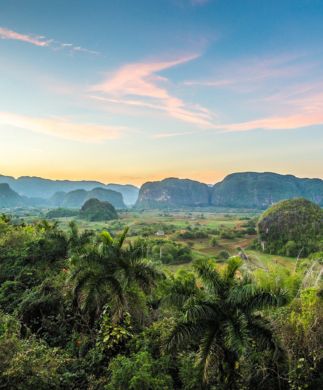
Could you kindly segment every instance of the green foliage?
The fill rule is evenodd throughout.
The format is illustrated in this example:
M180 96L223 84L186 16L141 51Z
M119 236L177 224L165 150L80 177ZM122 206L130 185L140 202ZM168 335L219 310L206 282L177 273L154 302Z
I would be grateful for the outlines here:
M84 247L83 251L72 256L70 270L70 279L73 284L73 294L80 308L89 315L90 320L99 316L104 305L109 303L114 316L120 319L124 311L131 310L129 306L129 296L131 296L131 287L135 286L139 287L142 291L147 292L155 285L156 280L162 276L162 275L151 262L143 257L141 252L137 248L130 245L126 248L123 247L128 229L126 229L120 236L113 239L108 232L102 232L97 238L97 243Z
M106 201L100 201L94 198L86 201L82 207L79 214L81 218L91 221L104 221L116 219L118 218L118 214L112 204Z
M0 312L0 387L21 390L44 389L68 389L71 384L73 375L69 368L71 364L71 359L61 350L54 348L50 348L44 343L39 341L34 338L23 339L19 339L20 327L19 323L13 318Z
M259 239L263 244L264 250L269 253L291 256L306 256L313 252L317 251L320 247L323 234L323 212L320 207L307 200L300 198L280 202L273 206L263 213L258 223L258 229Z
M315 390L322 387L322 352L323 334L322 275L323 259L322 252L313 253L306 259L291 260L278 258L288 264L287 268L271 256L247 251L235 245L250 240L247 230L253 226L253 220L245 219L246 223L233 228L230 221L237 217L228 216L234 241L219 240L216 249L208 248L213 256L217 249L239 250L239 257L230 257L229 251L217 256L223 261L206 260L196 246L209 241L202 238L191 248L173 240L178 227L172 224L165 238L129 238L127 229L120 231L127 222L123 215L121 220L112 223L113 230L97 233L83 229L90 224L61 221L63 229L56 222L38 221L28 224L14 218L0 217L0 388L17 389L124 389L249 390L296 390L304 389ZM210 227L183 222L189 232L205 232L219 237L221 231L227 231L226 225ZM160 262L166 270L166 275L157 269ZM268 258L267 262L256 259L257 255ZM292 252L295 241L286 245ZM192 268L190 263L194 255L197 260ZM151 231L155 234L157 225L152 224ZM150 225L139 223L140 229ZM176 274L168 270L179 268ZM184 267L172 265L186 263Z
M128 357L124 356L119 356L112 360L109 366L109 370L111 373L111 379L109 385L105 388L108 390L149 390L172 389L173 387L172 379L168 373L167 375L167 367L164 367L162 360L154 360L148 352L142 351Z
M76 210L69 209L63 208L56 208L58 209L53 209L47 212L46 217L46 218L50 219L66 217L73 217L78 215L78 211Z
M293 301L289 308L276 316L275 321L285 348L289 358L290 365L288 374L290 389L294 390L303 389L308 389L315 390L321 388L323 383L322 368L322 364L323 358L322 354L323 332L323 301L319 293L319 289L311 287L300 291L300 294Z
M197 360L205 381L208 382L216 378L216 383L231 389L238 387L238 369L241 359L247 359L251 341L252 339L262 348L268 348L274 351L278 348L271 332L264 318L258 315L259 310L269 307L274 307L286 303L285 293L281 290L272 291L257 286L247 277L235 278L241 266L241 259L237 257L229 260L225 269L220 273L214 268L214 264L203 260L196 263L195 268L199 278L204 285L203 294L199 293L199 288L190 286L188 291L182 288L173 288L171 296L178 305L181 313L167 344L169 349L176 347L185 348L190 344L193 351L198 347Z
M218 240L217 238L213 236L210 241L210 245L213 247L216 247L218 244Z
M108 307L103 312L101 316L100 323L100 329L98 333L98 338L97 345L102 348L103 351L107 353L114 353L121 349L129 340L133 336L131 322L131 317L129 313L125 312L122 318L117 322L113 322L110 317Z
M230 255L230 253L228 251L224 250L220 251L217 255L217 258L221 260L225 260L229 259Z

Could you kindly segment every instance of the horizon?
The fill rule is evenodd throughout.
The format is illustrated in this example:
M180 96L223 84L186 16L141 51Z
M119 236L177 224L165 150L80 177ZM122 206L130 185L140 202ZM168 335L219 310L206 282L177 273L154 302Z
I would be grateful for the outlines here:
M0 141L1 151L0 172L8 177L32 176L58 180L92 180L108 183L141 185L145 182L171 177L186 178L210 184L217 183L230 173L243 172L271 172L305 178L323 178L323 93L323 2L300 0L271 1L239 0L233 5L219 0L148 0L115 2L99 0L88 2L58 0L54 2L12 0L1 5L0 24L1 77L0 100Z
M17 180L21 178L30 178L47 180L56 181L65 181L78 182L82 181L87 182L97 182L104 185L131 185L135 186L139 188L144 184L150 182L161 181L166 179L170 179L191 180L206 184L212 186L224 180L228 176L235 174L240 174L253 173L262 174L267 173L279 175L284 176L291 176L295 177L299 179L312 179L323 180L323 177L303 177L291 174L292 173L283 173L271 171L238 171L236 172L231 172L226 175L218 180L211 182L206 182L188 177L169 176L154 180L148 180L144 182L137 184L129 182L120 182L106 181L106 182L94 179L90 179L84 178L80 179L58 178L60 179L54 178L46 177L31 175L19 175L17 176L7 175L0 172L0 177L10 177Z

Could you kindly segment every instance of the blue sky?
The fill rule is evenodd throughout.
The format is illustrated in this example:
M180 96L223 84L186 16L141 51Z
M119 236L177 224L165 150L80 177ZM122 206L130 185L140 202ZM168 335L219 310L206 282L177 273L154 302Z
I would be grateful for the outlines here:
M14 175L34 175L48 177L141 183L170 176L187 177L211 183L218 181L229 173L239 171L273 171L311 177L323 177L323 2L318 0L153 0L106 0L0 1L0 173Z

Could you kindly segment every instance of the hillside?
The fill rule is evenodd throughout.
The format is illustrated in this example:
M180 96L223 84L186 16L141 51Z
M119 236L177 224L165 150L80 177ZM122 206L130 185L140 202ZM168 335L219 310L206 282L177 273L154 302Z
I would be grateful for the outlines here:
M80 218L85 219L91 221L104 221L116 219L118 218L118 214L112 204L106 201L101 201L95 198L91 198L85 202L81 209L79 214Z
M9 185L4 183L0 183L0 208L5 208L18 207L24 205L24 199L17 193L11 189Z
M160 181L144 183L139 191L137 187L130 185L110 184L106 185L102 183L93 181L75 181L61 180L57 181L32 177L21 177L17 179L7 176L0 176L0 183L9 184L10 188L20 196L19 205L38 207L49 207L80 208L87 199L94 198L110 202L117 208L122 208L133 205L140 209L163 208L175 208L204 206L225 208L264 209L281 200L302 197L323 206L323 180L317 179L298 178L292 175L283 175L267 172L263 173L249 172L231 174L225 177L223 181L217 183L212 187L197 181L186 179L168 178Z
M171 178L156 182L147 182L141 187L136 207L141 208L190 207L199 206L214 206L223 208L227 207L232 208L265 209L271 205L281 200L302 197L323 206L323 180L319 179L303 179L290 175L282 175L274 173L264 173L246 172L244 173L234 173L227 176L224 180L210 188L205 184L196 181Z
M215 184L213 188L211 201L212 205L220 207L251 208L264 209L273 204L281 200L299 197L303 197L323 206L323 181L319 179L303 179L290 175L281 175L274 173L263 173L247 172L245 173L234 173L226 177L222 182Z
M52 207L73 208L81 208L86 201L92 198L95 198L101 201L107 201L111 203L114 207L119 209L126 208L121 193L115 191L102 188L99 187L92 190L88 191L82 189L73 191L67 193L61 192L56 193L50 200L50 204Z
M53 180L36 177L23 176L16 179L14 177L8 176L0 175L0 183L8 183L12 189L21 195L31 198L39 198L48 199L58 192L70 192L78 189L89 191L99 187L101 188L113 190L119 192L123 195L125 203L128 205L132 205L136 202L139 190L138 188L132 185L112 184L105 184L98 181L89 181L83 180L79 181L63 180Z
M321 250L320 245L320 241L323 235L323 211L319 206L303 198L298 198L279 202L264 212L260 218L258 224L258 233L262 248L267 253L298 257L298 254L306 256L313 252Z
M168 178L161 181L153 182L148 182L143 185L140 190L136 207L141 208L154 208L177 207L190 207L208 205L209 203L209 188L206 184L187 179Z

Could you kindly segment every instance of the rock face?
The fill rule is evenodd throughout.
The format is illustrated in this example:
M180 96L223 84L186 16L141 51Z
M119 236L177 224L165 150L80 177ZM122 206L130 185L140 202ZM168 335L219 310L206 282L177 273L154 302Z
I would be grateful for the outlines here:
M112 204L106 201L101 201L97 199L92 198L92 199L87 200L81 208L79 216L84 219L91 221L104 221L116 219L118 218L118 214Z
M317 179L301 179L291 175L281 175L273 173L261 173L247 172L245 173L236 173L229 175L221 182L214 185L211 200L212 205L220 207L247 208L251 208L264 209L281 200L299 197L303 197L323 206L323 180Z
M0 208L9 208L23 206L24 204L24 200L19 194L12 190L8 184L2 183L0 185Z
M101 201L107 201L111 203L115 208L121 209L126 207L123 201L121 193L112 190L108 190L99 187L89 191L83 190L78 190L72 191L67 193L61 192L56 193L50 200L51 206L57 207L68 208L81 208L84 203L88 200L94 198Z
M263 213L258 222L258 234L259 240L264 251L270 253L291 256L296 256L300 253L303 257L313 252L320 250L320 241L323 236L323 210L317 205L303 198L299 198L282 201L271 207Z
M148 182L143 185L140 190L136 207L141 208L150 208L185 207L204 206L209 204L210 188L205 184L195 181L187 179L168 178L161 181L153 182Z

